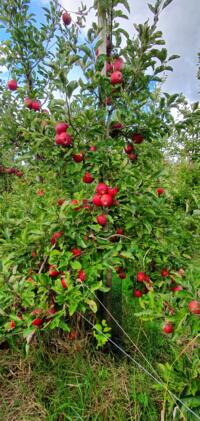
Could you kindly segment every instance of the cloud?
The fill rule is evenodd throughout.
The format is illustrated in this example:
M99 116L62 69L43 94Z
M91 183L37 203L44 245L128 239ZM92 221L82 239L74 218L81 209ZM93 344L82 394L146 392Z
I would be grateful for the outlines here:
M199 42L200 38L200 26L199 22L200 10L200 0L174 0L162 13L158 25L158 29L162 31L170 55L175 54L179 54L181 58L171 63L174 71L168 74L167 80L164 82L163 90L170 93L181 92L191 101L197 100L200 88L197 78L197 55L200 50ZM131 12L129 21L121 20L121 25L132 35L134 31L133 23L142 23L149 18L152 19L152 14L147 6L148 0L128 0L131 7ZM61 4L71 13L76 12L81 4L81 0L60 0ZM94 19L94 12L92 11L87 19L87 26L89 26ZM93 0L86 0L82 2L89 7L93 5ZM40 0L43 2L49 0Z

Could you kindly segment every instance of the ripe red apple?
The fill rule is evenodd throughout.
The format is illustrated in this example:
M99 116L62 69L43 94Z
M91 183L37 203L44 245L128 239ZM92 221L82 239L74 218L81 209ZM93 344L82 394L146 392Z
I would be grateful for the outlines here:
M107 224L107 216L105 214L101 214L97 216L96 219L99 225L104 226Z
M101 202L101 195L99 194L95 194L92 200L93 204L96 206L101 206L102 205Z
M65 201L65 199L60 198L57 200L57 204L60 206L62 206Z
M23 175L22 171L17 170L15 173L17 177L22 177Z
M37 255L37 253L33 250L31 253L31 254L34 259Z
M120 235L124 235L124 230L120 228L119 227L116 231L116 234Z
M132 161L136 161L138 157L136 154L132 153L128 154L129 159Z
M163 332L167 334L171 334L172 333L174 329L172 324L168 322L163 326Z
M24 104L30 109L32 109L32 100L29 98L25 98L24 100Z
M112 85L121 84L122 84L124 80L123 81L123 76L121 72L120 71L116 71L112 73L110 79Z
M32 102L31 109L33 109L35 111L40 111L41 105L40 101L38 100L33 100Z
M134 148L132 144L128 143L124 149L127 154L131 154L133 152Z
M83 179L82 179L84 183L92 183L94 181L94 177L88 172L87 171L83 177Z
M72 253L75 257L79 257L81 254L81 250L77 248L73 248L75 249L72 249L71 253L72 251Z
M84 270L80 270L78 273L78 279L82 282L84 282L86 279L86 274Z
M119 273L119 277L122 279L125 279L126 277L126 273L122 271L122 272Z
M64 122L59 122L61 123L57 123L55 127L56 133L57 134L59 135L60 134L64 132L66 132L66 131L69 127L69 125L68 124Z
M66 289L67 288L67 284L65 278L61 278L61 284L64 289Z
M108 194L109 194L113 197L115 197L119 191L118 187L117 186L115 187L111 188L113 187L108 187Z
M189 312L193 314L199 315L200 313L200 302L199 302L195 300L191 301L188 305Z
M11 320L10 323L10 328L13 329L16 327L16 324L14 320Z
M176 285L176 286L172 288L173 293L174 292L177 292L183 290L182 286L180 285Z
M96 189L96 193L100 194L101 195L107 194L108 192L108 187L105 183L101 182L97 185Z
M138 272L137 275L137 280L138 282L142 282L147 281L147 275L143 272Z
M111 63L107 62L106 63L106 74L109 74L113 72L113 67Z
M87 199L83 199L82 204L82 208L89 210L91 210L91 207L88 200Z
M133 291L133 295L138 298L142 297L143 294L142 291L136 289Z
M49 276L54 277L58 276L59 274L59 273L56 267L54 266L56 265L50 265L49 268Z
M14 168L7 168L3 171L7 174L15 174L16 173L16 169Z
M56 308L55 307L51 307L53 308L49 308L47 311L47 314L50 316L56 314L57 312ZM48 318L50 318L49 316Z
M38 317L39 318L37 318L32 321L32 325L36 327L40 326L43 322L43 320L42 319Z
M161 188L157 188L156 191L158 196L160 196L164 194L165 192L165 190L164 189L160 187Z
M169 272L168 269L162 269L161 272L162 277L164 277L164 278L169 276Z
M110 207L113 203L113 197L109 194L105 194L103 195L102 195L101 199L101 203L103 207Z
M113 65L114 70L117 71L121 71L123 67L123 65L124 63L122 58L119 57L115 59Z
M119 122L116 122L111 124L110 133L111 137L116 137L121 133L121 129L123 129L123 125Z
M95 145L91 145L89 149L90 151L95 152L96 152L97 149Z
M134 133L132 137L132 141L133 140L135 144L140 144L144 141L144 137L139 133Z
M64 12L62 15L62 19L65 26L69 26L71 23L72 19L69 13L68 12Z
M12 91L18 90L16 89L18 88L17 81L16 80L9 80L7 84L8 89Z
M62 236L63 232L61 231L57 232L55 232L52 236L50 241L52 245L56 244L57 240Z
M66 146L70 146L71 142L72 142L72 138L68 133L64 132L62 132L62 133L58 135L58 133L56 136L55 141L56 139L56 144L59 145Z
M74 199L73 200L72 198L71 203L73 206L79 205L79 204L78 200ZM77 206L79 207L74 207L74 209L73 210L77 211L81 209L81 206Z
M123 272L123 268L119 266L115 268L116 272L118 273Z
M78 153L80 154L74 154L73 156L73 160L77 163L79 163L83 161L84 157L84 153L82 152Z

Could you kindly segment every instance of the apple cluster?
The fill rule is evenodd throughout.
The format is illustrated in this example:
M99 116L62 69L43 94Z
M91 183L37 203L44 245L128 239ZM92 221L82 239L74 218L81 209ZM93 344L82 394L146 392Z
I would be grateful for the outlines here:
M70 134L66 132L69 127L69 125L68 124L64 122L61 122L57 124L55 128L56 132L55 141L56 145L59 145L65 147L70 146L72 142L72 138Z

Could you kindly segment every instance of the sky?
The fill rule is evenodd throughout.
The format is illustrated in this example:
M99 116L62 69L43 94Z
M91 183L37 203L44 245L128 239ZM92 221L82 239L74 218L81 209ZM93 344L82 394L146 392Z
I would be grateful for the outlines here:
M163 87L164 91L171 93L181 92L191 101L199 100L200 84L197 79L198 59L198 52L200 52L200 0L173 0L171 4L162 12L158 25L158 29L163 31L163 35L166 42L166 46L170 55L175 54L179 54L181 58L172 62L171 63L175 71L168 73L168 77ZM147 19L153 17L149 9L147 3L155 3L151 0L129 0L129 4L131 8L130 19L129 21L122 20L121 23L130 34L134 33L133 23L142 23ZM76 11L81 4L81 0L61 0L62 5L68 10L72 11ZM93 4L93 0L86 0L82 2L89 7ZM94 19L91 12L88 24ZM47 4L49 0L40 0Z
M197 79L198 61L198 52L200 52L200 0L173 0L171 4L162 12L158 25L158 29L162 30L164 38L166 42L166 47L170 55L177 54L181 55L180 59L170 62L175 71L169 73L162 90L171 93L183 93L190 102L199 100L200 84ZM134 23L142 23L149 18L152 19L152 14L149 9L147 3L155 4L153 0L128 0L131 10L129 21L122 19L120 23L129 33L131 37L134 33ZM69 12L76 12L81 4L81 0L58 0ZM32 9L36 14L39 21L41 14L41 6L47 6L50 0L31 0ZM87 20L87 26L90 26L91 22L95 19L94 12L91 11ZM93 0L83 0L83 3L89 7L93 5Z

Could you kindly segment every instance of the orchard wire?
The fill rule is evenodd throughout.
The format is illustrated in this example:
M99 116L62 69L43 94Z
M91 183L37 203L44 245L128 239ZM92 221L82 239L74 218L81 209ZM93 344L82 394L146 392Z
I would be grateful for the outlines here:
M186 410L196 417L196 419L200 420L200 416L197 414L191 409L177 396L166 387L166 385L161 382L155 377L144 367L139 363L129 354L120 347L122 346L119 345L111 339L109 338L101 331L89 320L82 314L78 312L77 312L85 321L103 336L113 345L118 349L128 358L136 365L140 368L140 370L144 372L165 390L166 390L171 397L174 401L174 402L179 401ZM181 413L181 409L179 407L179 409Z

